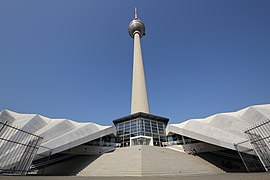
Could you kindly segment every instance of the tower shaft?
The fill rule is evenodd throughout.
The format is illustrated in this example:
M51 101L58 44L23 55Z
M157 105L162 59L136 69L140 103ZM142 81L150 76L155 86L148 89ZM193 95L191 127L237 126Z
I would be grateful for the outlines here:
M134 34L134 48L133 67L133 72L132 89L132 93L131 110L131 114L133 114L137 112L140 112L149 113L149 109L147 91L143 64L142 53L140 41L140 35L137 31Z

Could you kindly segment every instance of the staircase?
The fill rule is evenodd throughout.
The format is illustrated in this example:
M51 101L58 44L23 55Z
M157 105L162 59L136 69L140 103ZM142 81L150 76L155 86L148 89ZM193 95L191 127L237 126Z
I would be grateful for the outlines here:
M80 171L77 175L80 176L142 176L165 175L175 175L198 174L204 174L225 173L223 171L197 156L190 155L186 153L171 149L162 147L146 146L132 146L134 147L119 148L112 152L103 154L93 162Z

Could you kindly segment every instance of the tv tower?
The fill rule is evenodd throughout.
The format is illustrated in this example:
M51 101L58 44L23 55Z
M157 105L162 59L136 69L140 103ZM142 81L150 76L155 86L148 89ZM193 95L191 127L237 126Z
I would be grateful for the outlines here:
M133 114L139 112L143 112L149 114L149 109L147 91L145 78L144 71L142 53L141 47L140 40L145 34L145 27L143 23L138 17L137 9L135 7L135 14L134 18L130 23L128 27L128 31L130 36L134 39L134 44L133 65L133 70L132 91L131 110L131 114Z

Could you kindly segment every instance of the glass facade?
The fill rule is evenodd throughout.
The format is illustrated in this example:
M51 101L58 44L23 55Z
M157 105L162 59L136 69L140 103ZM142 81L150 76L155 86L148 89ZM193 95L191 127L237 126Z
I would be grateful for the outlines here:
M184 136L178 134L170 133L169 133L167 137L167 144L170 145L182 145L189 144L198 143L201 141L194 139Z
M141 136L145 136L152 137L153 139L153 145L156 146L163 146L163 142L166 142L166 138L165 133L166 124L164 122L160 122L158 121L140 117L133 119L123 122L116 124L117 135L118 139L117 141L120 147L125 147L130 146L130 138L132 137Z

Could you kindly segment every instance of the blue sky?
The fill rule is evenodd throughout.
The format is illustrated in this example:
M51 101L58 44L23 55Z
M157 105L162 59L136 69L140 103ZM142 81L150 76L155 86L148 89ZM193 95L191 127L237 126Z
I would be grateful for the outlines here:
M79 121L90 121L105 125L111 125L113 120L130 114L133 46L133 42L128 34L127 27L133 16L133 10L136 5L139 11L139 16L146 26L146 36L141 39L151 113L170 118L170 123L177 123L193 118L202 118L220 112L235 111L251 105L258 104L270 103L270 10L270 0L202 0L148 1L56 0L42 0L25 1L4 0L0 2L0 75L1 79L0 94L0 109L8 109L23 113L35 113L54 118L67 118Z

